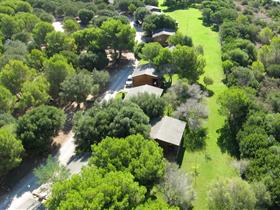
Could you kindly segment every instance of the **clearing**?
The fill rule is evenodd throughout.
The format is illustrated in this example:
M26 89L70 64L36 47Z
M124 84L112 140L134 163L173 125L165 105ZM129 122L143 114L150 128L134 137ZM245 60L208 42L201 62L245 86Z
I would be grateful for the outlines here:
M208 87L208 88L214 92L213 96L207 99L209 114L208 122L206 124L208 131L208 136L206 150L199 152L190 152L186 151L183 159L182 168L189 173L190 172L194 172L195 176L195 189L197 193L197 198L194 204L194 209L199 210L204 210L208 209L207 202L207 192L211 183L219 177L232 177L238 175L231 165L232 159L229 155L221 153L220 149L217 143L218 133L217 135L216 130L222 127L224 123L224 119L218 112L217 98L227 87L221 82L224 77L221 58L221 48L218 33L213 31L209 28L204 26L201 19L201 12L191 7L190 9L176 10L172 12L165 12L177 21L179 25L179 31L191 37L192 37L194 45L201 45L204 50L204 55L206 62L205 74L201 77L201 82L203 77L207 75L213 79L214 83Z

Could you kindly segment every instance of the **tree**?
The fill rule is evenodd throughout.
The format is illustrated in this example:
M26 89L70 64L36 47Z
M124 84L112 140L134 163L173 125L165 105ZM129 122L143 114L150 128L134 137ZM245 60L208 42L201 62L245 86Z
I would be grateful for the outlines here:
M19 118L17 129L17 134L18 138L22 140L23 145L27 152L32 152L37 153L44 152L48 150L52 142L52 138L56 135L63 125L65 120L65 117L63 111L51 106L44 106L44 105L33 109L25 114Z
M133 50L135 37L135 31L129 24L125 24L118 20L113 19L109 19L106 21L102 23L101 28L102 29L104 34L104 38L107 42L107 46L113 49L114 51L114 55L117 59L121 58L122 51L127 50ZM115 55L118 50L118 56Z
M273 31L270 28L266 27L264 28L259 32L258 37L259 35L259 41L260 39L261 43L266 44L270 44L271 41L274 35Z
M65 166L60 164L57 159L49 155L45 163L35 168L33 172L34 174L38 180L38 184L42 185L43 184L50 183L52 184L67 179L70 175L69 169Z
M110 76L108 72L109 71L101 71L93 70L92 72L92 76L94 80L94 83L99 85L100 90L104 90L104 89L107 85L109 82Z
M43 76L38 76L32 81L27 81L23 84L19 101L17 105L20 109L25 110L31 107L35 107L47 103L50 98L49 93L48 95L50 85L46 78Z
M134 19L136 22L143 23L144 18L152 13L147 9L144 7L139 7L139 9L138 7L134 13Z
M90 73L86 71L82 71L72 76L67 77L62 83L61 85L61 89L60 96L67 102L71 102L75 101L80 103L85 101L88 96L91 95L95 96L99 91L99 87L98 83L94 83L94 81L93 77Z
M94 52L88 51L90 52L84 52L79 55L79 67L82 68L86 69L90 71L91 71L96 68L100 70L105 68L108 65L109 61L107 57L107 55L105 51L100 51Z
M12 60L16 60L25 62L25 57L28 52L26 44L18 40L14 41L7 42L4 46L4 53L0 58L0 68L2 68Z
M160 183L159 188L160 190L163 194L166 201L171 205L179 206L182 209L191 209L192 207L192 203L195 197L195 195L194 191L192 187L192 181L191 177L186 175L186 174L183 170L179 169L177 165L174 163L169 163L167 166L165 174L162 182Z
M36 24L40 22L40 20L36 15L29 13L17 13L15 16L16 20L21 22L21 25L22 23L24 29L28 32L32 32L32 31Z
M40 50L36 49L33 49L27 56L27 62L30 67L35 69L39 72L43 71L43 64L46 60L47 59L45 54Z
M249 94L243 89L232 87L225 91L219 96L218 101L221 107L219 111L223 115L227 117L226 122L224 127L219 130L220 136L218 139L218 143L222 150L223 151L227 151L231 154L236 156L240 156L239 147L239 143L236 138L236 136L246 119L252 104L252 101Z
M209 204L209 209L212 210L220 210L229 209L227 210L243 209L254 210L255 208L256 202L256 198L253 190L249 184L247 182L242 180L238 178L232 178L234 179L219 180L213 184L210 188L208 196Z
M5 87L1 85L0 86L0 113L10 112L14 109L14 105L16 100L15 96L13 96L11 92Z
M277 91L273 92L272 92L268 94L267 99L267 100L271 105L274 112L280 112L280 93Z
M80 19L82 24L86 25L90 22L94 15L93 11L86 9L81 9L78 13L78 15Z
M254 158L258 152L258 150L271 147L275 142L275 139L271 136L266 135L268 134L262 133L264 134L258 133L252 133L248 135L241 139L239 144L241 156L243 158Z
M47 208L51 210L58 209L72 208L75 209L122 209L126 210L133 209L144 201L146 191L145 187L141 186L136 182L134 182L134 177L130 174L126 172L116 172L102 173L102 171L93 167L89 167L84 169L80 175L73 175L71 179L54 184L51 195L46 204Z
M79 30L79 31L73 33L72 36L75 40L75 42L77 46L78 51L80 52L89 48L89 46L94 46L96 50L97 49L101 50L105 50L106 46L105 42L104 35L103 31L99 28L95 27L90 27L92 28L87 28L83 30Z
M138 94L138 95L131 98L130 97L130 101L131 101L139 106L150 119L152 119L163 116L165 109L165 104L166 104L163 98L158 97L155 95L147 93L141 93L143 94Z
M0 81L5 87L11 91L11 93L15 94L19 93L22 87L24 82L30 80L35 76L36 72L35 70L30 68L25 64L22 61L12 60L6 65L5 65L0 74Z
M175 47L172 51L172 65L175 70L176 74L177 72L181 77L186 78L192 82L193 82L197 81L199 77L204 71L205 61L201 56L202 55L197 55L194 50L195 49L185 46L180 46L180 45Z
M158 145L155 141L147 139L140 135L132 135L125 138L114 138L108 137L104 139L97 145L92 145L92 156L90 160L90 164L104 169L108 172L113 171L126 171L131 173L140 184L145 185L152 186L160 180L163 176L165 168L165 164L163 156L163 151Z
M91 145L100 141L107 136L114 137L125 137L132 134L142 134L147 138L150 128L149 123L149 119L144 113L137 105L130 102L112 101L113 102L104 103L96 106L88 110L85 114L81 116L76 118L74 125L75 135L75 142L77 145L77 151L88 151Z
M75 71L72 65L68 64L66 58L59 54L52 57L47 61L44 63L44 67L46 75L47 78L50 84L50 94L55 98L57 97L59 92L61 88L61 83L69 76L74 75Z
M4 112L6 113L0 113L0 128L2 128L4 126L12 124L16 124L16 120L10 113Z
M5 16L1 17L1 21L0 28L1 26L1 31L5 37L5 39L9 39L13 36L12 35L17 33L20 32L20 28L19 23L13 16L3 15Z
M154 62L152 61L158 56L160 51L162 48L162 46L157 42L153 42L145 44L143 48L142 49L141 58L150 62Z
M167 202L166 201L162 199L159 199L153 200L150 199L143 204L137 207L136 210L146 210L157 209L164 210L162 209L167 210L179 210L179 208L177 207L169 206Z
M160 29L167 28L165 29L176 30L177 28L177 26L176 21L169 16L164 14L156 15L158 14L151 14L153 15L149 15L144 18L144 21L142 25L143 30L145 31L148 36L150 36L156 31Z
M192 47L193 45L192 40L193 39L179 32L175 32L177 33L173 35L168 38L168 43L171 45L175 45L173 46L179 45Z
M251 160L249 165L245 173L246 178L250 181L263 181L271 195L272 205L272 207L275 207L276 209L280 207L280 192L280 177L279 166L280 162L279 149L271 147L272 148L266 149L262 149L258 151L255 158Z
M259 83L256 79L254 73L251 69L238 66L240 67L234 67L230 70L232 71L231 73L227 75L227 82L228 86L248 86L254 88L258 88L259 84Z
M79 30L80 28L80 26L75 20L71 19L66 19L63 23L63 29L69 34L73 33L74 32Z
M45 22L38 22L40 23L36 24L33 30L33 37L35 41L38 46L42 46L41 45L46 43L46 38L47 34L53 31L54 31L54 30L53 26L49 23Z
M8 126L0 128L0 176L4 175L12 169L19 165L21 161L21 156L24 150L21 141L17 139L15 135Z
M47 48L47 54L48 56L52 56L65 50L65 51L69 50L70 51L74 51L76 48L74 39L72 37L68 36L62 32L53 31L53 32L48 33L45 40L46 40Z

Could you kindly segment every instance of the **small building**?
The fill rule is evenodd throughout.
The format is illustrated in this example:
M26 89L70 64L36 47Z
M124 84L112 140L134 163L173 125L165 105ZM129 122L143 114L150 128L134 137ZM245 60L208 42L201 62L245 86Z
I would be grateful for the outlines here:
M138 96L136 95L143 93L147 93L155 95L156 97L160 97L162 95L163 91L163 89L153 86L149 85L148 85L141 85L143 86L133 87L135 88L130 88L125 91L127 91L125 97L125 99L128 99L134 96Z
M161 9L158 7L150 5L147 5L144 7L152 13L156 14L160 14L161 13Z
M159 42L161 45L166 46L167 46L167 41L170 36L175 34L175 31L171 30L163 29L157 32L152 35L152 40L155 42Z
M135 87L145 85L158 86L158 82L159 82L158 76L155 69L152 65L143 65L135 69L132 75L132 80L134 88Z
M180 120L171 117L165 116L153 124L150 133L150 137L158 142L160 146L164 149L165 156L169 159L174 159L174 157L177 159L182 146L182 139L184 132L186 124L186 123Z

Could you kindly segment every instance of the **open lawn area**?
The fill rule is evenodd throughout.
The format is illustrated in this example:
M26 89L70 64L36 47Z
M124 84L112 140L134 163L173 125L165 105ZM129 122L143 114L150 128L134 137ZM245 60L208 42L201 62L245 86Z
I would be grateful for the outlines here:
M216 130L222 127L225 119L218 113L218 105L216 101L219 94L221 94L227 87L220 81L224 78L221 57L221 50L218 33L212 31L210 28L203 26L201 19L200 21L201 13L199 10L191 8L192 9L178 10L166 13L175 19L179 25L179 31L193 38L194 45L201 45L204 50L204 54L206 61L205 73L201 79L206 75L212 78L214 82L209 88L214 92L214 96L210 97L207 101L208 105L209 115L208 121L206 125L208 129L208 137L206 150L202 152L190 152L186 151L182 164L182 168L188 172L196 172L197 176L195 179L195 189L197 193L197 198L194 204L194 209L199 210L204 210L208 209L207 204L207 192L211 183L219 177L231 177L237 175L231 164L232 159L226 154L221 153L219 146L217 144L217 135Z

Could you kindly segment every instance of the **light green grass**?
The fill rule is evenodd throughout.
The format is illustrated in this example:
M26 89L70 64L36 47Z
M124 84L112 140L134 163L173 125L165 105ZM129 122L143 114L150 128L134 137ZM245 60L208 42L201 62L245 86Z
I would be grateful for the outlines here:
M207 101L209 113L209 117L206 126L208 129L208 136L206 150L203 152L190 152L186 151L183 159L182 168L188 172L194 172L196 169L198 175L195 179L195 184L194 185L197 195L196 201L194 203L194 210L208 210L207 201L207 192L211 183L219 177L231 177L237 175L236 171L232 168L231 163L232 159L226 154L221 153L220 149L217 143L218 133L217 135L216 130L222 127L224 123L224 119L218 112L217 96L227 88L221 81L224 77L221 58L221 50L218 33L212 31L210 28L203 26L201 18L201 13L199 10L191 8L186 10L178 10L166 13L176 20L179 25L179 31L193 38L194 45L201 45L204 50L204 56L206 60L205 74L201 78L201 82L206 75L213 79L214 83L207 88L211 89L214 93L214 96L210 97ZM211 160L206 160L205 154L211 158Z

